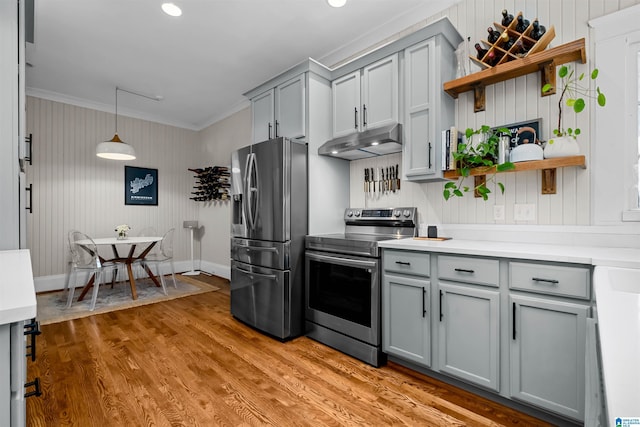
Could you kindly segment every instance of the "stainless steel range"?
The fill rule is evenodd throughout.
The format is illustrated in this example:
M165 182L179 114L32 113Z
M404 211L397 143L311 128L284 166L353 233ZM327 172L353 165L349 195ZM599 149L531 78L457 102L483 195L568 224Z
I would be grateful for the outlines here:
M344 216L345 234L305 236L305 312L307 336L377 367L385 364L386 358L381 349L381 251L377 243L386 240L417 236L417 213L414 207L399 208L346 209Z

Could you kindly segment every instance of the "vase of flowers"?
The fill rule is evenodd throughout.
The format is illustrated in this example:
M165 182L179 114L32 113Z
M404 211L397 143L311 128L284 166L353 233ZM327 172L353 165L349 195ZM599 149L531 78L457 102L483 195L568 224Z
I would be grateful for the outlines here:
M119 240L123 240L127 239L128 232L132 229L126 224L122 224L117 226L116 226L115 230L117 234L117 239Z

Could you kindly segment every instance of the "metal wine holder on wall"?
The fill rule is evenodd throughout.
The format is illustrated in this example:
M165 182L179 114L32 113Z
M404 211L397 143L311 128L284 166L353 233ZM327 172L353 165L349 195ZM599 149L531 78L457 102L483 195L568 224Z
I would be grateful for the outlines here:
M218 166L209 167L187 170L194 172L196 180L190 199L197 201L205 202L218 200L222 201L229 200L230 175L228 167Z

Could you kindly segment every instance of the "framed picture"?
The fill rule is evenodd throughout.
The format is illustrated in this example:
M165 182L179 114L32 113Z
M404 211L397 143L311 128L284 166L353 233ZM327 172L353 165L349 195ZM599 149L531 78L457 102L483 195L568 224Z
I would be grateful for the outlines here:
M125 166L125 205L149 205L158 206L158 173L157 169L144 168L129 166Z
M533 143L537 140L542 140L540 129L541 129L542 119L538 118L539 119L505 125L499 126L496 127L504 127L510 130L511 134L511 141L510 145L512 148L523 143L526 139L529 142Z

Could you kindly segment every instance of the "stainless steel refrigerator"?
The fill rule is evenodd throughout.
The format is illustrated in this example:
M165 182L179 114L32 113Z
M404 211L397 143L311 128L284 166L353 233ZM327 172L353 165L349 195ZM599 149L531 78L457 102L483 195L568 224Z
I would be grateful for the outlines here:
M304 280L304 239L308 229L307 174L307 145L284 138L277 138L246 147L232 153L232 174L231 187L232 203L231 236L231 312L233 316L245 323L267 334L283 340L289 339L303 334L304 315L303 306Z

